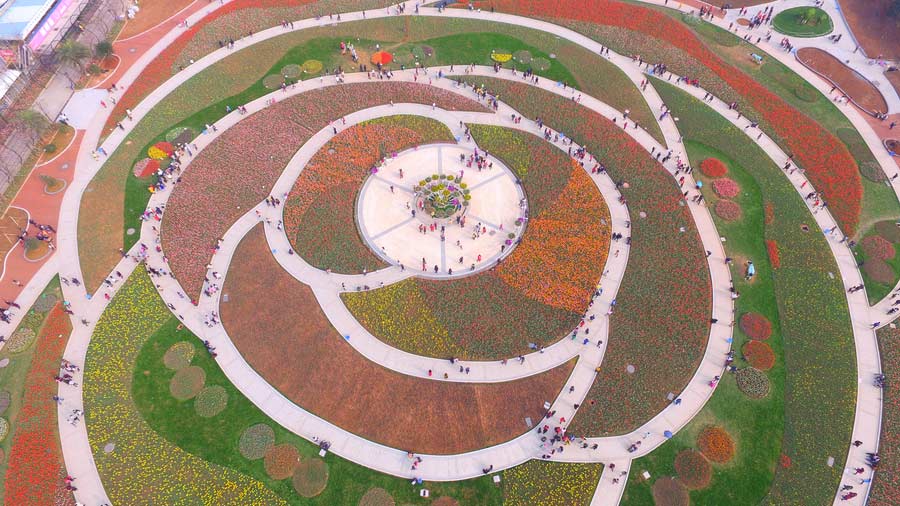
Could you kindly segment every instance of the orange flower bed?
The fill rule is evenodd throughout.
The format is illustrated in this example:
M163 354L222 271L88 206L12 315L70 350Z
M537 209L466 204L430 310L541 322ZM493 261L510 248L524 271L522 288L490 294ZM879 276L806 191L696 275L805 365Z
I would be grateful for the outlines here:
M733 458L735 450L733 440L726 430L717 426L706 426L698 437L697 444L699 449L707 459L713 462L720 463L724 463L728 462Z
M761 341L751 340L744 344L742 351L746 359L752 367L764 371L771 369L774 365L775 359L774 353L768 343Z
M724 176L727 172L727 168L720 160L713 158L707 158L701 162L700 169L703 174L709 177L716 178Z
M692 449L685 449L678 453L675 459L674 466L679 479L684 485L690 489L702 489L707 487L710 483L712 470L710 463L702 453Z
M772 335L772 326L770 321L764 316L758 313L751 312L743 314L740 320L740 328L746 335L755 340L766 340Z
M774 270L780 268L780 256L777 242L774 240L766 240L765 242L769 259Z
M510 257L510 261L503 263L498 270L499 276L508 284L520 290L528 297L551 306L576 312L584 311L597 280L595 270L583 268L585 261L598 265L604 265L608 254L610 237L602 223L610 220L607 206L602 202L598 206L596 186L582 167L572 160L572 175L559 197L550 207L529 223L523 242L518 247L518 254Z

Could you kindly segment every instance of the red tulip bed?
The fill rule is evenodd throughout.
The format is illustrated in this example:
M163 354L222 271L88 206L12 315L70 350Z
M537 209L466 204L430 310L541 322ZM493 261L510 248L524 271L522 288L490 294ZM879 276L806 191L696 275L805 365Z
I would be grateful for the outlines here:
M61 304L57 304L51 311L38 337L32 363L25 380L22 404L12 431L13 437L5 480L5 499L7 504L40 506L45 505L69 506L75 504L72 494L65 490L64 479L66 473L62 456L57 428L57 404L52 398L57 392L57 384L52 378L59 373L59 366L71 328L71 323Z
M894 371L900 370L900 329L885 327L877 332L879 344L882 369L889 377L887 386L884 390L882 409L882 429L879 444L879 451L881 458L872 486L869 502L869 506L888 506L900 504L900 388L890 375Z
M286 233L296 251L313 266L339 273L360 273L364 270L372 271L385 266L362 240L357 230L355 201L361 187L371 168L379 164L384 154L401 151L420 145L438 142L454 142L453 136L444 124L427 118L412 116L395 116L375 120L351 127L341 132L326 144L306 165L288 197L284 209Z
M547 125L564 132L602 160L613 179L629 185L624 191L632 221L632 245L627 272L619 292L615 312L611 318L609 343L600 373L570 427L574 433L592 436L629 431L655 415L668 403L667 394L680 392L693 374L706 349L711 303L711 287L703 249L693 221L671 176L641 147L612 122L566 98L519 83L488 78L469 80L485 86L529 118L541 117ZM635 374L626 372L627 365L635 366ZM646 213L646 218L639 218L640 211Z
M481 360L509 358L530 352L529 343L537 347L552 344L570 333L579 323L602 272L609 247L608 210L594 183L581 167L537 136L494 126L470 125L471 130L478 145L500 159L519 176L529 201L531 217L521 243L499 266L487 272L451 281L410 280L374 291L344 294L344 300L351 312L373 335L398 348L420 355Z
M858 224L861 206L862 190L860 175L855 161L841 141L814 121L735 67L725 62L710 50L686 27L654 9L610 0L593 0L589 9L577 0L499 0L494 3L498 10L530 16L571 19L634 30L680 49L714 73L748 102L771 127L806 173L815 187L825 195L831 212L847 235L854 235Z
M484 111L484 106L453 93L414 83L388 82L371 82L317 89L280 102L246 118L225 132L194 159L169 199L162 227L163 246L170 261L171 269L188 292L198 293L215 243L239 217L268 196L273 185L297 150L315 133L330 123L354 111L391 102L433 104L448 110Z

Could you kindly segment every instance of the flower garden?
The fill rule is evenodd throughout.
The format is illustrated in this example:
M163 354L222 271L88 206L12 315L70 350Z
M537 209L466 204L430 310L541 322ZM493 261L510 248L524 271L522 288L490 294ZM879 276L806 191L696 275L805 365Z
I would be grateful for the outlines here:
M758 65L745 56L761 48L676 6L614 0L493 0L447 9L374 0L236 0L211 4L142 60L84 136L110 148L72 178L42 177L45 196L82 191L63 202L78 224L56 244L24 242L33 260L54 255L56 278L25 307L5 303L17 326L0 337L0 500L8 504L87 504L104 495L110 504L552 505L828 504L846 482L876 505L897 503L900 483L896 462L898 404L891 374L900 354L900 336L890 312L878 331L847 288L857 273L869 304L887 303L900 277L900 204L870 144L818 82L808 81L773 57ZM393 265L359 215L366 213L361 191L392 157L432 144L455 144L475 156L449 157L467 173L448 177L435 162L434 179L398 186L427 218L386 200L369 200L430 230L444 266L463 263L441 225L465 227L467 205L501 208L499 190L476 192L483 160L501 161L519 208L495 223L476 215L472 241L489 232L501 253L468 273L424 275L416 266ZM876 409L856 402L869 386L857 367L876 367L861 342L876 335L883 387L879 465L853 476L860 454L854 420ZM804 8L780 12L776 29L794 36L829 34L838 22ZM764 148L771 138L809 182L798 188ZM60 363L87 350L81 368L61 370ZM626 57L593 52L585 38ZM705 90L731 107L693 98ZM809 212L815 199L827 200L827 211ZM173 159L183 167L163 179ZM86 188L81 171L96 171ZM832 218L840 230L821 233Z

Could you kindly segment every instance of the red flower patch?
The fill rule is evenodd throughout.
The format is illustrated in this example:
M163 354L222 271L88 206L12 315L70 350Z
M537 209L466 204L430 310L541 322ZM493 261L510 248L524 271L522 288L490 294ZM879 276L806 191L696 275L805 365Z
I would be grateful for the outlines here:
M772 335L772 326L770 321L764 315L757 313L751 312L743 314L740 320L740 328L743 333L752 339L757 340L766 340Z
M715 193L722 198L732 198L738 195L740 191L740 188L736 182L732 179L723 177L713 181L712 186Z
M707 176L713 178L723 177L727 172L727 167L719 160L715 158L707 158L701 162L700 167L701 172Z
M765 242L769 259L773 269L777 269L781 267L780 255L777 242L774 240L766 240Z
M884 238L878 235L872 235L864 238L861 242L861 247L867 258L873 258L881 260L888 260L893 259L896 253L893 244L892 244Z
M714 208L716 215L728 222L739 220L742 216L742 211L740 206L733 201L721 199L717 201Z
M768 343L762 341L750 340L743 345L742 350L745 358L751 366L762 371L770 370L773 366L775 361L774 353Z

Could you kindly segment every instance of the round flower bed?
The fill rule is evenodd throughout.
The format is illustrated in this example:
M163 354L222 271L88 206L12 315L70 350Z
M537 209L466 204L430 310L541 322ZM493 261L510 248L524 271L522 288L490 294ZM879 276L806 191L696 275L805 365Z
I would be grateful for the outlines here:
M174 344L167 350L163 357L163 363L169 369L178 371L190 365L195 353L195 349L192 343L186 341L182 341Z
M768 378L764 372L752 367L739 369L736 375L736 379L738 387L744 394L751 398L757 399L766 397L769 393L770 389L770 383Z
M880 236L892 243L900 243L900 228L895 220L885 220L875 223L875 229Z
M705 175L712 178L718 178L724 176L727 172L727 168L723 162L715 158L708 158L701 161L700 168L701 172Z
M552 63L546 58L539 57L532 60L532 68L537 71L545 71L549 69Z
M6 418L0 418L0 441L5 440L9 432L9 423Z
M13 353L19 353L28 349L33 342L36 336L35 332L31 328L24 327L15 331L8 339L5 346L6 351Z
M497 49L492 51L490 56L492 60L500 63L504 63L509 61L514 57L509 51L502 49Z
M240 438L238 444L238 448L241 455L250 460L257 460L263 458L268 450L274 443L275 438L274 431L270 426L262 423L251 426L245 429Z
M280 88L284 82L284 77L280 74L273 74L265 77L262 82L264 87L268 89L273 90Z
M762 371L770 370L774 366L775 358L774 354L768 343L762 341L750 340L743 345L742 351L746 359L751 366Z
M864 263L863 268L864 272L875 282L889 284L893 285L894 279L894 272L890 265L884 261L879 259L870 259Z
M52 294L42 294L32 306L32 310L39 313L45 313L51 310L56 304L58 300L56 296Z
M174 148L172 144L168 142L159 142L151 146L148 150L148 156L153 159L160 160L171 157L174 153Z
M282 68L281 73L285 78L295 79L299 78L302 74L303 70L301 66L296 64L289 64Z
M766 340L771 336L772 330L772 326L769 320L764 316L758 313L750 312L742 315L740 319L740 328L743 333L752 339L757 340Z
M687 488L696 490L705 488L710 484L712 468L708 460L704 457L702 453L692 449L685 449L677 454L674 465L678 478Z
M295 447L289 444L281 444L269 448L264 455L264 466L267 473L272 479L279 480L292 476L296 467L298 466L300 457L299 452Z
M726 177L713 180L712 186L714 191L719 197L728 199L737 196L740 191L738 184L733 180Z
M227 405L228 397L227 392L224 387L217 385L204 387L197 395L194 401L194 407L197 414L201 417L206 418L210 418L215 416L223 411Z
M205 383L205 370L196 366L188 366L177 371L170 381L170 393L174 398L182 401L191 399L197 395L202 389Z
M725 463L730 461L734 455L734 443L731 437L725 429L717 426L706 426L698 436L697 444L699 449L704 455L708 459L713 462L720 463Z
M881 183L889 179L879 164L873 161L868 161L863 163L859 164L859 168L860 172L863 176L871 181L878 183Z
M714 209L717 216L726 221L730 222L739 220L742 216L742 209L738 204L730 200L721 199L716 202Z
M464 206L468 206L471 198L470 191L463 182L454 180L454 176L435 175L420 182L415 188L417 203L421 202L426 213L435 218L449 218L458 212Z
M533 61L533 57L530 51L526 50L520 50L513 53L513 58L520 63L525 64L525 65L529 64Z
M886 239L878 235L874 235L863 238L860 244L861 247L867 258L873 258L883 260L889 260L894 258L896 253L894 246Z
M394 506L395 502L392 496L385 490L381 488L373 487L368 490L362 497L359 502L359 506Z
M317 458L305 458L300 461L293 473L292 483L297 493L303 497L308 498L314 497L322 493L327 485L328 481L328 467L324 460Z
M174 145L184 144L188 143L196 137L196 133L189 127L176 127L167 132L165 137L166 141Z
M304 62L302 66L303 71L309 74L316 74L322 71L324 67L323 63L321 61L312 59Z
M655 506L689 506L690 500L688 491L682 483L675 479L670 477L664 477L657 480L652 487L652 492Z

